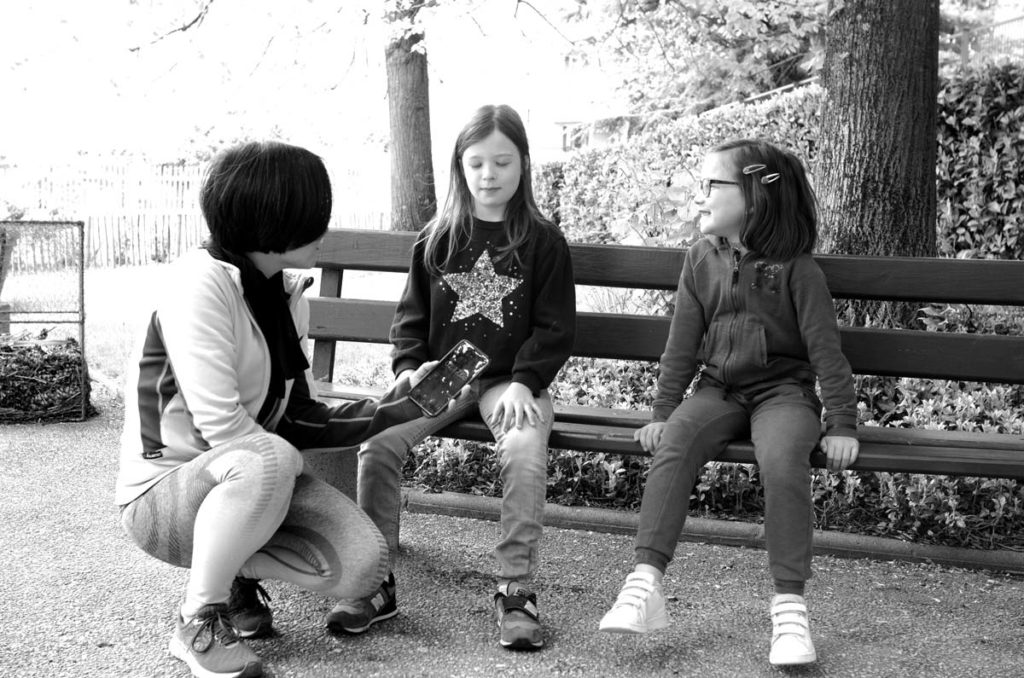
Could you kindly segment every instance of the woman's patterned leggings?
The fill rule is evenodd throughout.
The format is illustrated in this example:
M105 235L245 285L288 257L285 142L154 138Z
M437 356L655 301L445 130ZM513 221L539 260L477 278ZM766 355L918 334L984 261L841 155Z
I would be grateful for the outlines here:
M184 609L193 612L203 605L227 601L234 576L286 581L333 598L358 598L370 595L387 575L388 549L380 532L362 510L337 489L303 471L303 460L297 449L277 435L265 432L252 434L214 448L178 468L137 499L122 508L121 519L125 531L147 553L169 564L192 569L186 589Z

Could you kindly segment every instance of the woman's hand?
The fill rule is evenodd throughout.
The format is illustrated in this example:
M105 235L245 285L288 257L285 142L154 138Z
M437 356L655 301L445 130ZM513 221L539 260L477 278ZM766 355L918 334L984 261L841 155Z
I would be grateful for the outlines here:
M665 422L652 422L634 432L634 440L638 441L644 451L652 454L660 442L665 426Z
M404 370L396 376L395 382L396 384L404 379L408 379L410 383L410 388L415 386L424 379L424 378L439 361L430 361L422 364L415 371L410 369ZM452 410L456 405L457 399L466 396L471 392L472 384L466 384L455 397L449 400L447 406L447 410Z
M430 371L433 367L437 365L438 361L430 361L422 364L415 370L407 369L398 374L394 382L397 383L404 379L408 378L410 383L410 388L416 386Z
M492 426L501 425L500 431L507 431L514 426L517 429L522 427L524 418L532 426L536 426L538 421L544 423L543 415L540 408L528 387L521 383L511 382L499 399L489 421Z
M821 440L819 445L821 450L825 453L827 460L827 469L834 472L845 469L857 459L859 452L859 441L855 438L847 436L824 436Z

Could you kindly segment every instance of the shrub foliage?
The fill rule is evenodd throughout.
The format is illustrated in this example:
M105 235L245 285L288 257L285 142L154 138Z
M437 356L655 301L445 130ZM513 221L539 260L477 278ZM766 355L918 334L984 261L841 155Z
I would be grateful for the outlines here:
M648 119L624 144L588 150L562 161L541 166L535 184L545 209L556 217L570 239L577 242L671 244L685 243L695 235L684 206L692 196L693 176L707 150L730 138L760 137L789 148L807 163L812 176L817 153L821 89L815 84L762 101L721 107L696 117ZM944 77L939 96L937 184L938 202L936 234L939 253L950 257L1024 259L1024 64L989 64Z

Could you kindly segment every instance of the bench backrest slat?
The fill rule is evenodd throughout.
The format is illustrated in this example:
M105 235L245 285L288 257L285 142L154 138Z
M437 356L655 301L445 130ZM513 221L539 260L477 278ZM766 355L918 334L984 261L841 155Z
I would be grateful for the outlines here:
M886 376L902 376L1009 383L1024 383L1024 337L857 328L842 328L843 350L856 373ZM606 358L657 361L664 350L670 319L665 317L588 313L579 313L574 355ZM390 301L314 298L310 300L312 320L310 336L316 340L386 343L396 304ZM325 374L315 374L319 380L330 376Z
M879 299L903 301L1016 305L1024 306L1024 262L1018 261L820 255L815 257L826 276L832 295L838 298ZM572 257L577 284L665 290L675 290L685 254L680 249L572 244ZM325 268L401 272L407 272L411 249L418 233L408 232L343 230L328 232L323 244L318 265Z
M865 257L820 255L815 257L826 276L833 297L842 298L985 304L1020 306L1024 305L1024 261L894 257Z

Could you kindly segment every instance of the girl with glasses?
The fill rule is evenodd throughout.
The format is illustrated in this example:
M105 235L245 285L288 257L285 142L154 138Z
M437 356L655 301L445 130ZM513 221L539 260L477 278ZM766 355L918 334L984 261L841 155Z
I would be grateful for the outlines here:
M768 662L776 666L816 662L804 597L805 582L811 577L812 511L809 478L811 451L820 446L832 471L844 469L858 457L857 405L850 365L842 353L833 302L823 274L811 256L817 237L816 200L799 158L764 141L738 140L716 147L704 159L699 192L694 198L704 239L688 250L678 286L675 311L662 359L651 423L636 432L635 439L654 457L643 496L635 550L635 565L612 608L599 623L603 632L646 633L669 625L661 579L674 553L688 510L688 499L704 464L716 458L731 440L752 440L765 494L765 536L774 594L769 612L774 625ZM815 391L819 382L825 413L822 437L822 403ZM683 399L696 375L690 396Z

